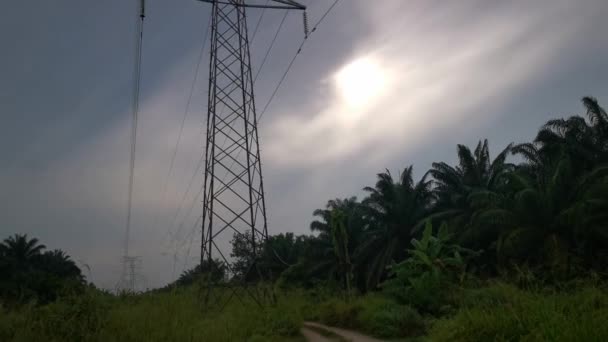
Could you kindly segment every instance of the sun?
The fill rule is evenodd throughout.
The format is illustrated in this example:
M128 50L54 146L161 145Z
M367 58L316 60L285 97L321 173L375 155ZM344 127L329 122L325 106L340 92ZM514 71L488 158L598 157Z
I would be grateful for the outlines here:
M339 93L344 102L351 107L358 108L364 107L374 102L381 95L385 92L387 82L387 78L383 69L377 61L369 57L363 57L355 60L344 66L335 75L335 82Z

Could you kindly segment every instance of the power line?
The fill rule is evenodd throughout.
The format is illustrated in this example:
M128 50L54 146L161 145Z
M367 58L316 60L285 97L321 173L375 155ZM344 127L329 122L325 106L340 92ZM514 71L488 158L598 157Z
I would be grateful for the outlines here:
M185 109L180 126L178 138L174 147L170 164L169 170L165 179L164 185L162 193L162 197L161 203L164 205L166 198L167 193L168 185L174 166L175 161L177 154L178 148L180 143L186 119L187 118L196 83L198 78L201 62L203 58L204 49L206 45L211 19L211 14L208 21L206 25L206 29L204 34L201 47L199 53L198 61L196 65L194 76L191 86Z
M266 52L264 57L258 69L254 78L253 83L255 84L259 74L265 63L270 53L281 30L285 21L289 11L285 11L285 13L277 29L269 47ZM172 222L165 236L165 240L169 236L171 231L175 225L175 221L177 218L182 206L185 199L186 195L190 190L191 185L193 180L198 172L200 168L202 159L205 156L201 156L201 160L200 160L195 172L191 179L184 195L173 218ZM252 40L254 39L258 31L258 29L265 13L265 9L263 9L259 19L258 20L252 36ZM224 144L228 138L224 138ZM197 198L195 198L193 204L196 202ZM185 220L189 217L187 216L183 219ZM184 222L180 223L180 227L184 224L182 223ZM271 1L267 0L267 4ZM223 112L224 107L220 112Z
M137 40L135 54L134 80L133 95L133 104L131 128L130 147L129 182L128 180L128 196L127 211L124 253L127 257L129 254L129 243L131 223L133 189L136 149L137 133L140 89L141 77L142 52L143 40L143 24L145 16L144 7L144 0L142 0L141 3L139 20L137 22Z
M186 255L184 258L182 269L182 274L185 270L186 264L189 257L193 241L193 237L197 227L199 223L203 216L199 216L195 222L189 234L185 238L180 246L176 245L174 255L173 266L172 277L175 281L175 276L176 266L178 251L184 248L186 241L189 241L189 246L188 246Z
M185 221L191 214L194 207L197 201L200 197L203 191L204 185L203 183L198 193L195 197L187 211L187 213L184 217L184 219L177 228L176 232L173 235L173 239L171 240L175 241L176 236L182 228Z
M171 221L172 222L163 241L170 235L170 232L175 224L176 221L179 213L188 193L190 192L190 188L191 188L201 167L203 163L202 163L204 159L204 155L201 155L197 165L196 170L190 180L186 189L185 193L184 193L176 211Z
M309 34L307 34L301 43L298 49L278 83L258 119L259 121L273 100L284 81L295 61L297 57L300 53L305 43L312 33L316 31L318 27L324 20L337 4L341 0L335 0L332 4L315 24ZM268 49L253 80L254 84L269 55L282 28L284 22L289 12L287 10L281 21ZM190 213L203 190L202 186L197 197L195 197L184 219L185 220L189 217ZM263 11L254 31L254 36L256 34L264 13ZM183 225L183 221L179 226L178 231L180 230ZM182 202L178 207L178 211L181 210ZM242 151L238 151L237 158L240 153ZM174 224L172 224L170 230L172 230ZM190 185L187 190L189 193ZM233 160L231 168L234 164ZM198 172L198 167L195 174Z
M254 86L260 73L273 47L287 17L290 11L286 11L278 27L261 63L256 72L256 74L253 80L253 84ZM223 182L227 179L228 173L226 173L221 181ZM235 162L236 161L232 161L230 169L234 166ZM236 158L242 154L240 150L237 154ZM227 137L226 137L223 144L226 144Z
M284 23L290 11L285 11L285 13L272 40L270 45L265 54L259 68L258 69L254 78L253 83L255 84L256 81L272 49Z
M276 87L275 88L270 98L266 104L263 110L258 119L259 121L263 115L275 96L290 70L296 59L298 55L301 51L303 46L312 33L316 31L316 30L320 24L337 4L341 0L335 0L332 4L326 11L322 17L316 22L311 31L303 40L300 45L297 51ZM288 13L287 10L282 19L281 23L280 23L272 41L258 70L254 79L254 85L260 71L264 65L267 58L279 34ZM241 151L238 152L237 159L240 154ZM227 175L225 175L222 181L224 181ZM223 143L225 143L227 138L225 138ZM234 160L230 168L234 165Z
M265 105L261 113L258 118L258 122L262 117L275 97L278 91L286 78L294 63L297 57L300 53L304 45L310 36L316 31L318 27L321 23L327 16L337 4L341 0L335 0L332 4L326 11L323 15L315 24L309 34L305 36L292 59L289 64L278 83L269 99Z
M189 182L185 192L178 206L176 211L163 240L163 243L171 233L176 222L178 215L191 188L202 165L202 161L204 160L204 155L201 155L198 162L194 172ZM194 198L189 210L189 213L191 212L194 205L202 192L203 187L201 185L198 195ZM186 220L189 216L189 214L183 218ZM225 107L220 110L221 114L225 108ZM183 220L179 226L180 228L183 224ZM198 136L202 135L202 131L200 135Z
M177 232L175 234L171 234L172 229L175 225L178 215L181 210L188 193L189 193L195 179L202 165L202 161L204 160L204 155L200 156L197 166L189 182L185 192L178 206L171 223L168 228L164 238L163 242L171 235L175 236ZM189 217L192 210L203 189L203 185L202 184L197 196L193 200L188 211L188 213L180 223L178 227L183 226L184 221ZM225 108L224 106L220 111L221 114ZM175 241L174 237L171 242ZM225 143L227 137L224 142Z
M269 99L265 105L262 111L257 120L258 120L258 124L264 114L276 95L279 89L283 83L292 67L297 57L300 53L305 43L311 35L317 28L320 24L337 4L341 0L335 0L332 4L326 11L322 17L317 21L310 32L306 34L299 47L282 76ZM231 164L230 169L234 166L235 162L234 160ZM236 159L240 156L241 150L237 154ZM275 39L278 34L278 30L275 35ZM274 39L271 45L271 49L274 43ZM227 175L223 177L223 181L224 181ZM281 26L279 26L280 31ZM268 54L270 50L266 53ZM257 79L257 73L256 76Z
M198 217L194 224L189 236L185 239L189 241L189 243L186 254L183 261L182 270L182 274L186 269L186 265L187 267L188 260L190 257L191 250L193 242L193 237L197 227L199 226L199 224L200 220L201 222L202 216L198 216Z
M261 12L260 16L257 22L253 33L250 42L254 42L253 41L255 38L261 23L265 13L266 9L267 8L263 8ZM270 0L267 0L265 6L268 6L270 2Z
M141 76L143 37L143 28L145 16L145 0L141 0L140 5L139 18L136 25L135 63L133 78L134 79L133 96L133 105L131 126L130 149L129 179L128 184L128 192L127 211L123 259L122 260L122 271L120 283L124 289L134 292L135 288L136 271L135 262L138 258L130 256L130 252L129 248L132 213L132 204L136 148L138 120Z
M176 211L163 240L164 241L166 240L174 226L175 226L176 220L187 195L189 192L195 178L201 167L204 156L202 154L200 159L193 175L190 180L185 192ZM203 49L205 45L209 29L211 25L211 15L210 15L203 41L203 45L201 48L199 58L196 69L195 80L198 75L198 71L203 55ZM163 191L163 199L166 195L166 190L170 173L173 166L174 161L179 142L179 136L176 144L169 173L167 176L167 181L165 184L165 188ZM266 8L264 8L257 22L252 36L252 40L254 39L262 22ZM193 81L188 103L180 129L180 136L182 131L187 111L190 103L190 99L192 96L195 81ZM199 136L203 134L202 129ZM266 5L271 1L267 0ZM193 203L195 203L197 198L195 198ZM187 220L187 217L183 218ZM181 226L184 223L180 223Z

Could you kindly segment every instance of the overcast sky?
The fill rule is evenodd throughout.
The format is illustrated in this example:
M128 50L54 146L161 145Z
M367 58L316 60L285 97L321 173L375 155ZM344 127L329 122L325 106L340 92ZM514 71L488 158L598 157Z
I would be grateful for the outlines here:
M487 137L494 153L510 142L529 141L546 119L581 113L580 97L591 94L608 106L608 39L606 24L608 4L605 0L468 1L398 0L390 1L342 0L313 33L259 125L271 233L308 233L312 212L331 198L362 194L361 187L375 183L375 174L388 168L394 173L413 163L418 178L436 161L456 162L456 143L471 145ZM77 1L7 0L0 2L0 237L22 232L37 237L50 248L63 248L79 263L91 267L85 273L100 286L111 288L119 281L126 212L136 8L136 0ZM196 198L203 180L200 171L188 193L187 186L203 151L203 131L206 108L208 45L205 50L166 198L162 199L162 190L193 79L210 12L210 5L193 0L148 0L144 36L142 82L133 208L132 251L143 259L140 287L162 286L198 260L200 239L193 225L202 209ZM288 16L255 86L258 106L265 104L303 37L301 13L295 11ZM252 63L257 70L283 15L283 11L266 11L252 46ZM312 26L334 1L305 0ZM262 12L253 9L249 13L250 33ZM165 238L177 211L173 238Z

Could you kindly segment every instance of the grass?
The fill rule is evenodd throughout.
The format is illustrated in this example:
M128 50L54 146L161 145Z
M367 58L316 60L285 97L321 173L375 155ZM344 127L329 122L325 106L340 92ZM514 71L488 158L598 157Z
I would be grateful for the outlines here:
M608 293L605 288L592 282L582 282L573 288L559 290L553 289L523 290L511 285L499 282L493 282L479 288L458 289L458 295L451 296L450 303L445 303L452 308L436 316L429 315L423 316L410 306L397 304L389 298L376 294L355 298L349 301L334 298L326 300L318 308L316 319L325 324L358 330L380 338L404 338L425 341L600 341L608 341Z
M438 320L430 330L429 337L432 341L580 341L608 341L608 295L604 289L593 286L587 286L575 290L558 292L553 290L526 291L504 284L495 284L490 287L467 291L463 298L461 308L451 317Z
M412 336L418 336L424 332L425 328L425 321L421 315L414 309L409 306L398 304L386 297L379 294L372 294L347 300L332 298L324 302L318 307L317 316L311 318L328 325L342 327L356 330L382 338L386 338Z
M602 286L588 283L563 290L524 290L502 283L492 283L479 288L461 289L450 313L443 313L438 317L421 315L410 306L398 304L390 298L377 293L345 300L337 298L329 293L290 291L279 293L277 305L262 309L251 300L232 300L223 311L214 310L206 311L200 307L196 289L190 288L163 293L152 293L135 296L115 297L90 290L83 295L69 297L45 306L28 305L14 311L0 310L0 341L242 341L304 341L298 332L304 320L318 321L330 325L356 330L385 339L396 338L437 341L608 341L608 293Z
M131 297L118 297L104 296L97 293L89 293L84 296L70 298L39 308L28 306L14 312L1 312L0 317L0 341L202 341L300 341L299 331L303 318L298 309L303 305L292 305L303 302L296 293L291 295L288 301L280 297L277 306L262 309L251 300L240 301L232 300L225 309L206 312L201 308L194 288L167 293L142 295Z

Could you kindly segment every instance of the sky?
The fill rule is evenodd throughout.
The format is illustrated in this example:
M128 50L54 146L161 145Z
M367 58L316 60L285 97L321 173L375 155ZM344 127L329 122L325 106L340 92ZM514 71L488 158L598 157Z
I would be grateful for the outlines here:
M418 178L436 161L456 162L456 144L475 145L479 139L488 138L494 155L511 142L529 142L546 119L582 114L581 96L594 95L605 107L608 102L608 35L604 34L608 3L604 0L540 0L530 1L341 0L311 35L260 122L259 129L270 234L289 232L308 234L313 210L324 206L328 198L363 196L362 187L373 184L377 173L389 169L394 174L412 164ZM0 239L18 232L39 238L49 249L59 248L68 252L91 281L104 288L114 288L120 278L125 230L137 1L6 0L0 6ZM209 22L210 4L192 0L148 0L145 26L130 250L141 259L138 282L140 289L163 286L199 260L200 228L194 225L203 208L197 196L203 180L202 172L194 173L204 147L209 49L203 43ZM289 13L263 68L259 67L284 14L282 10L248 10L250 33L263 14L257 34L251 41L252 66L261 73L254 90L258 107L266 103L304 36L301 12ZM321 18L333 0L304 0L311 26ZM163 190L184 113L186 120L165 196ZM195 74L202 48L201 66ZM194 94L187 106L192 84Z

